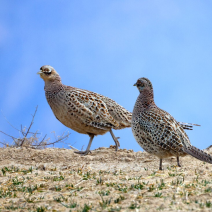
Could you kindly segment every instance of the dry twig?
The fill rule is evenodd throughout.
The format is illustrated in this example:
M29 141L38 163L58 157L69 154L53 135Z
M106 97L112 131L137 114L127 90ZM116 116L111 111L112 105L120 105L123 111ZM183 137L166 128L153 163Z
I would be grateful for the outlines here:
M66 136L63 132L63 135L61 136L57 136L55 141L53 142L47 142L51 139L50 138L46 138L47 135L44 136L41 140L37 137L38 133L37 131L35 132L30 132L30 130L34 122L34 120L37 110L38 106L37 106L35 111L33 115L32 114L32 119L30 124L28 128L24 127L24 129L21 124L21 130L20 130L15 127L5 118L6 120L9 124L11 126L16 130L21 133L23 137L19 138L15 138L15 137L8 134L2 131L0 131L0 133L1 133L13 139L14 144L9 146L15 147L28 147L38 149L46 148L48 146L53 145L60 142L64 142L68 137L69 136L69 132ZM8 144L6 143L0 142L2 144L5 146L8 146ZM30 133L30 137L29 135Z

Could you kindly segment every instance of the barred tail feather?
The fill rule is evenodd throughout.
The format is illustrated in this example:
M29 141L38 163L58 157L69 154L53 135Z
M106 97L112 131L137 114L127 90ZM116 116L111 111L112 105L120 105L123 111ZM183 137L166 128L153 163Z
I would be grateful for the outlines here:
M193 146L188 146L190 147L184 147L184 152L185 152L190 155L202 161L207 162L212 164L212 156L201 150Z
M183 129L189 130L193 130L193 126L201 126L197 124L189 123L179 122L179 123Z

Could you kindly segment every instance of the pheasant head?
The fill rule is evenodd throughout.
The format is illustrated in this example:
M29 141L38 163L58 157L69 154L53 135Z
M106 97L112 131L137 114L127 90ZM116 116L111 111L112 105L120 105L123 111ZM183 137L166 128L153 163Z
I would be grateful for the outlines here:
M149 105L153 105L154 103L154 99L153 88L152 84L150 80L146 78L139 78L135 84L133 85L137 87L140 93L139 98L139 105L144 108L148 107Z
M153 88L152 84L149 79L145 78L139 78L135 84L133 85L136 86L138 88L139 92L141 92L145 90L149 90L153 92Z
M53 67L48 65L45 65L41 67L39 72L36 74L39 74L42 79L46 82L51 81L57 81L55 80L59 81L57 80L61 81L59 74L57 73Z

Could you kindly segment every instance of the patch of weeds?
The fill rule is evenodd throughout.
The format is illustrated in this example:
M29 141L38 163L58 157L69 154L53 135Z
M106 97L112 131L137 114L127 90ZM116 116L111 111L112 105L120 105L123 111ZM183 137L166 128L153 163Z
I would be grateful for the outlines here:
M192 184L185 184L184 187L187 188L193 188L191 187L195 188L195 186L192 182Z
M141 207L136 203L131 203L131 206L130 204L129 209L139 209Z
M114 202L115 203L120 203L123 199L124 201L125 197L121 195L120 194L119 198L115 199Z
M38 190L38 186L36 184L35 186L31 186L25 187L27 186L19 187L17 190L20 192L24 192L32 194L35 190Z
M114 171L113 174L114 175L116 176L119 175L118 171Z
M212 202L210 201L206 201L205 205L206 205L207 208L211 208L212 206Z
M99 172L99 175L103 174L103 171L101 169Z
M165 188L165 184L163 179L161 179L160 182L159 186L158 184L158 189L161 190L164 188Z
M4 169L8 167L4 167L0 170L2 170L3 176L7 176L6 175L7 170L6 169Z
M72 184L67 184L64 186L68 189L74 190L72 189L74 189L74 185Z
M173 194L172 199L175 200L176 200L176 198L175 194Z
M178 177L176 181L172 181L171 184L172 185L176 186L184 184L183 183L184 179L185 178L181 179Z
M199 177L196 172L196 171L195 169L195 173L197 176L198 177L194 178L194 181L197 183L199 183L198 178L199 180Z
M61 191L61 187L59 186L55 186L54 189L56 191Z
M6 172L15 173L15 172L19 172L19 168L17 167L11 166L11 168L9 168L5 166L6 167L4 167L1 169L4 176L6 176Z
M170 171L176 170L176 166L172 165L173 166L169 166L166 168Z
M84 206L82 210L82 212L87 212L92 209L92 206L88 204L84 204Z
M205 189L205 193L207 193L212 192L212 188L211 187L207 187L209 188Z
M53 197L54 201L61 203L62 202L62 198L60 197L55 198L57 197Z
M9 197L10 199L13 195L14 194L10 191L8 191L0 190L0 198L4 198Z
M154 172L149 175L151 176L155 176L156 172L154 170Z
M16 206L14 206L13 204L9 206L4 206L5 209L10 210L16 210L21 208Z
M124 193L127 193L128 192L128 188L126 187L120 187L118 184L118 190Z
M86 172L83 176L83 180L87 180L91 178L91 176L90 172Z
M56 171L58 169L56 167L54 168L49 169L52 171Z
M100 196L102 200L103 201L99 202L99 204L104 210L109 204L110 206L111 200L112 198L105 200L104 199L102 195L100 195Z
M155 192L155 197L157 197L161 198L162 197L162 193L158 192L156 194Z
M78 187L77 186L76 191L81 191L84 187Z
M46 207L42 206L36 208L36 212L44 212L48 209Z
M13 186L14 185L19 185L24 183L24 179L23 181L19 180L17 176L16 177L12 179Z
M173 177L177 175L174 173L168 172L170 173L168 173L170 177Z
M148 188L148 192L150 192L154 190L155 190L155 185L154 184L150 184Z
M41 197L38 197L39 200L44 200L44 196L39 196Z
M203 209L204 207L204 203L199 203L199 207Z
M51 177L48 176L43 178L45 179L43 180L47 181L51 179Z
M104 196L109 196L110 192L109 190L105 191L98 191L98 194Z
M61 175L58 177L59 176L54 176L53 179L53 181L61 181L65 179L65 177Z
M38 189L37 185L33 186L26 187L26 191L31 194L36 190Z
M27 197L24 196L24 199L27 201L25 202L32 203L36 200L36 197L29 197L31 196Z
M28 180L32 180L32 177L27 176L26 179Z
M109 187L113 187L117 184L113 183L106 183L106 186Z
M77 207L77 203L76 202L72 202L69 204L65 204L61 202L60 204L67 208L76 208Z
M104 181L102 180L101 175L99 179L97 179L97 183L95 184L99 185L103 185Z
M131 187L129 188L133 189L137 189L142 190L144 188L144 184L140 184L142 183L138 184L131 184Z
M32 169L32 165L28 170L21 170L21 172L22 172L26 175L28 173L32 173L33 167Z
M205 185L211 184L211 182L206 180L202 180L201 184L204 186L207 186Z

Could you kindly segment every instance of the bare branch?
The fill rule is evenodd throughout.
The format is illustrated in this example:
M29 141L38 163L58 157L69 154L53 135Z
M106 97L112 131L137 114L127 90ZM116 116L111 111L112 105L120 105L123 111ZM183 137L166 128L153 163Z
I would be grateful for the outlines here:
M22 123L21 126L21 132L24 137L25 135L23 131L22 125Z
M28 129L26 133L24 133L26 134L22 136L27 137L28 134L30 129L32 126L34 122L34 118L36 114L38 106L36 106L36 109L33 116L32 115L32 120ZM22 146L25 140L24 138L20 146ZM23 132L23 131L22 130L22 132Z
M16 138L12 136L7 134L2 131L0 131L0 133L2 133L9 137L12 137L10 138L14 139Z
M1 111L3 116L6 121L11 127L20 132L22 131L19 130L10 123L4 114L2 110Z
M76 151L80 151L74 147L70 145L68 145L70 148Z
M0 142L2 144L6 146L7 146L7 144L2 142Z
M49 145L47 146L51 145L55 145L54 144L59 142L67 138L70 134L65 135L67 136L63 136L55 141L51 143L47 143L46 146ZM41 143L40 141L40 144L36 145L31 145L34 146L40 146Z
M45 135L41 142L37 145L31 145L33 146L37 146L37 147L41 146L44 142L47 135Z

